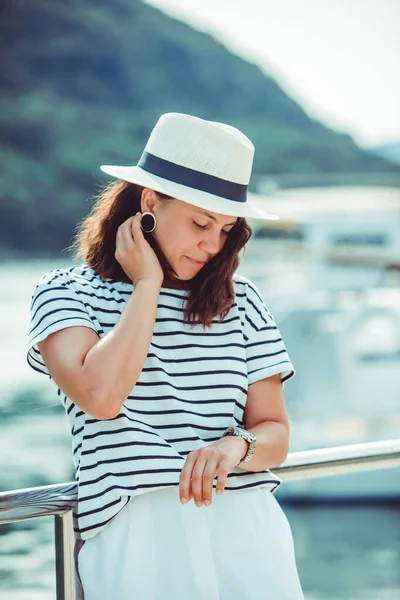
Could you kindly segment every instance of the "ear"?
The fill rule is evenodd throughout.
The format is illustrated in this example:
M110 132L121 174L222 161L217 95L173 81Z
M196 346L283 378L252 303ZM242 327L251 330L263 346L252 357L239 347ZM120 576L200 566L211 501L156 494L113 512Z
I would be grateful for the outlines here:
M141 209L142 213L145 212L154 212L155 205L159 203L158 198L154 190L147 188L142 189L141 202Z

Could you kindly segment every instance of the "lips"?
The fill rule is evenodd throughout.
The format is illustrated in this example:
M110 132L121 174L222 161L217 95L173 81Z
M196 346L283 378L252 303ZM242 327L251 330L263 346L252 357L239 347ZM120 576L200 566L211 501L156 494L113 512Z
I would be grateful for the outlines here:
M202 266L208 261L201 261L188 257L187 257L189 261L193 264L197 266Z

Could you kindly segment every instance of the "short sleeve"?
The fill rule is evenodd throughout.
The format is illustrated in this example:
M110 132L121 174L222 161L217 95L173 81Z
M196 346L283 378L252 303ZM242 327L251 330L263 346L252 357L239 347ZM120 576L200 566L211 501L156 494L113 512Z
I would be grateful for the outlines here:
M30 328L28 340L27 362L35 371L51 376L41 356L38 343L46 338L50 334L68 327L83 326L96 330L88 311L68 272L61 269L56 269L42 276L33 291L30 306Z
M245 302L244 321L245 346L249 385L264 378L280 373L282 383L293 377L295 372L280 332L272 315L265 304L259 291L252 282L248 282Z

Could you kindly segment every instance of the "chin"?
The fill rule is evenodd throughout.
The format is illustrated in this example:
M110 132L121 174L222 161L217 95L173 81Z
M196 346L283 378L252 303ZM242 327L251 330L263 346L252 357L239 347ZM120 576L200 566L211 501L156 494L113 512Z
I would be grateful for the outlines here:
M182 267L182 265L178 268L174 269L173 277L180 281L188 281L194 278L196 275L198 271L194 268L189 267L189 268Z
M184 282L185 281L189 281L194 278L194 273L190 273L186 270L182 269L179 270L177 269L172 273L171 278L172 280Z

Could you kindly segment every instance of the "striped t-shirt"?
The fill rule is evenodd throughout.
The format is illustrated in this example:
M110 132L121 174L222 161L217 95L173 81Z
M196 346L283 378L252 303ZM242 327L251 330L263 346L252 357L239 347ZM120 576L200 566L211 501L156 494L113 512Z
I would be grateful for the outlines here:
M42 276L32 293L30 329L27 360L32 368L50 377L68 416L72 437L72 448L78 486L78 503L75 521L77 534L84 540L91 538L105 526L133 496L169 486L179 486L179 476L188 453L210 444L220 438L228 426L242 426L248 386L256 381L280 373L283 382L294 375L294 370L279 331L256 286L248 278L234 274L235 301L222 323L215 318L210 328L203 329L202 325L191 326L183 322L183 307L188 291L161 288L151 343L140 377L115 418L99 420L84 412L70 400L54 382L39 352L38 343L54 332L73 326L91 327L102 338L112 330L134 288L132 284L101 279L91 268L83 265L51 271ZM264 485L273 493L282 481L268 469L262 472L251 472L235 467L228 472L226 491Z

